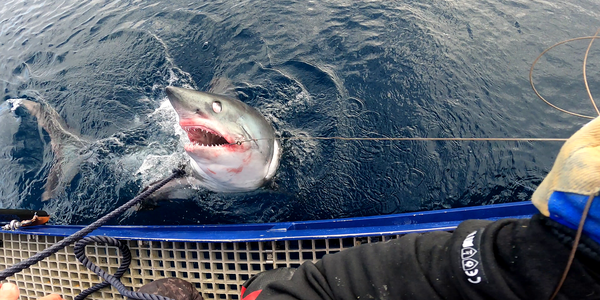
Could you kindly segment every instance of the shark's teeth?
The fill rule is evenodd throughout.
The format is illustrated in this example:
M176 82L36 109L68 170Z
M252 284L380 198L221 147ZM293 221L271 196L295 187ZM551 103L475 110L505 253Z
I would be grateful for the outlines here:
M187 131L190 141L193 145L201 147L217 147L230 144L225 138L216 132L211 130L200 127L183 127L183 129Z

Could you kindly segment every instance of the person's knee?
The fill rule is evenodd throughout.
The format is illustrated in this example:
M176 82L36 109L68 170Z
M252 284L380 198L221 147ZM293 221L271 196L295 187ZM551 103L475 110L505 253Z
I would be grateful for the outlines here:
M138 291L142 293L158 295L166 297L173 299L182 300L203 300L202 296L193 284L182 279L176 278L165 278L156 280L141 287Z

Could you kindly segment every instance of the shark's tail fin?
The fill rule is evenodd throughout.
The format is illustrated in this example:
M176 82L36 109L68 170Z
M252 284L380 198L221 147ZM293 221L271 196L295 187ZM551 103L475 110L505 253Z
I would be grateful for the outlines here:
M19 99L17 103L21 106L27 109L31 115L35 116L38 120L40 119L41 109L41 105L38 103L29 100L23 99Z
M36 117L39 126L43 128L49 135L51 140L51 146L54 156L54 160L44 187L45 191L42 195L42 200L45 201L54 198L64 192L65 188L78 173L81 160L79 153L65 153L65 146L69 145L68 150L72 152L75 149L79 149L85 145L79 136L71 132L62 118L55 109L46 104L39 103L24 99L20 99L14 104L24 107L31 115Z

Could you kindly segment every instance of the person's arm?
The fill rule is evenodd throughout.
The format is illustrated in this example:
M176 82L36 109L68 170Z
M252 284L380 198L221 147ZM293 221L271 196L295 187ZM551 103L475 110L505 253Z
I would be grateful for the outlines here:
M308 262L296 270L290 280L255 280L262 285L257 293L256 283L249 284L249 290L255 292L255 298L246 298L246 292L242 299L268 300L272 299L299 300L388 299L548 299L556 286L567 260L570 250L568 243L563 243L547 224L551 223L574 234L571 230L538 214L531 219L505 219L494 222L475 220L464 221L453 233L443 232L434 232L423 234L410 234L389 242L363 245L324 257L315 264ZM600 285L598 281L599 260L579 255L572 267L567 281L559 299L585 299L585 295L600 295ZM586 243L598 246L589 238Z
M320 261L315 264L308 262L303 264L289 281L282 280L271 283L262 292L258 299L321 299L325 300L342 299L397 299L401 296L413 299L441 299L440 292L447 296L458 295L455 287L444 283L447 278L444 270L448 270L447 250L446 245L452 234L445 232L433 232L421 235L414 234L406 235L397 240L381 243L363 245L331 255L327 255ZM434 280L437 278L444 277L444 280Z

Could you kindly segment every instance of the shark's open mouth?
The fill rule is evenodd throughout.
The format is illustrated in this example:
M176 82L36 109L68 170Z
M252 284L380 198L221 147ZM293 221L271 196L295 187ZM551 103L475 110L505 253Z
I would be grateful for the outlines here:
M200 146L214 147L218 146L229 145L231 144L224 137L218 133L214 131L204 127L186 126L187 127L182 127L187 133L190 141L193 145Z

